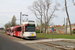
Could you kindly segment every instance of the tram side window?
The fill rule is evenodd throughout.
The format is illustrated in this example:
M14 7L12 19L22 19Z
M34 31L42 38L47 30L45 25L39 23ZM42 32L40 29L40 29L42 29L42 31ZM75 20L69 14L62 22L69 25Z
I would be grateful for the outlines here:
M19 27L18 26L17 31L21 31L21 27Z
M8 28L7 31L9 31Z
M11 33L11 28L10 31Z
M14 30L11 30L11 34L13 31Z

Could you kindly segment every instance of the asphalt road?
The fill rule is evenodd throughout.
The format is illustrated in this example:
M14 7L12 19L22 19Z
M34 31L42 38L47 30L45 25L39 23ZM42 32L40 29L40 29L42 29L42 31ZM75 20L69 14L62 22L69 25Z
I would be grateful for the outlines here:
M0 50L34 50L34 49L24 45L13 41L2 36L0 36Z

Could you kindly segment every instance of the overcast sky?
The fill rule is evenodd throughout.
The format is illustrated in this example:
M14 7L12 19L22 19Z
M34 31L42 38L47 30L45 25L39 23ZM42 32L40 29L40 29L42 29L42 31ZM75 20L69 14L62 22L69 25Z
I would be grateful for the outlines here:
M27 8L32 5L34 1L37 1L35 0L0 0L0 27L4 27L4 25L10 21L11 21L11 20L14 14L16 17L17 21L15 21L19 24L20 23L19 18L20 20L20 12L24 13L22 14L27 14L28 15L27 19L28 17L28 20L32 20L36 21L36 16L35 18L34 14ZM51 21L56 25L63 25L64 21L64 17L65 19L67 17L65 11L64 9L64 11L62 10L64 6L64 0L60 0L62 1L58 0L56 1L58 1L61 3L61 7L60 10L55 13L58 17L55 18ZM75 6L73 4L71 0L67 0L68 4L68 9L70 16L71 23L75 23ZM23 18L26 16L22 16ZM54 0L53 2L55 2ZM37 22L36 23L37 25Z

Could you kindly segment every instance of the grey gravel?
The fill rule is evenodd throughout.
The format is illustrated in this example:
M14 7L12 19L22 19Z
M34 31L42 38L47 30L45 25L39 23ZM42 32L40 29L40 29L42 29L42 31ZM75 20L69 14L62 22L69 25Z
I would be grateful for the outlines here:
M29 45L37 47L42 49L43 50L60 50L60 49L48 46L41 44L35 43L31 43L33 44L29 44Z
M29 45L37 47L42 49L43 50L61 50L59 49L54 47L43 45L45 44L34 43L30 43L32 44L27 44ZM59 45L66 46L71 48L75 48L75 43L66 42L62 41L52 41L54 42L51 41L47 43L50 43Z
M56 41L52 42L48 42L51 43L59 45L67 46L71 47L75 47L75 43L71 43L62 41Z

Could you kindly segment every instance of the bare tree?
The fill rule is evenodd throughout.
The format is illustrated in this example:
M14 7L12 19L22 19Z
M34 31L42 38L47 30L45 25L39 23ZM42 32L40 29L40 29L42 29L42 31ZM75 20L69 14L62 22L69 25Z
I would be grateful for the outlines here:
M75 5L75 4L74 0L72 0L73 4Z
M70 30L70 35L72 35L71 23L69 18L69 14L67 8L67 4L66 0L65 1L65 6L67 17L69 22Z
M41 23L41 27L43 22L45 24L44 29L45 32L43 33L47 33L47 29L49 25L52 18L55 17L55 14L54 14L57 9L58 11L58 8L57 8L59 5L57 3L54 5L53 6L51 1L53 0L37 0L39 1L35 1L33 5L32 4L32 8L31 6L30 9L34 14L37 18L38 19L39 19Z

